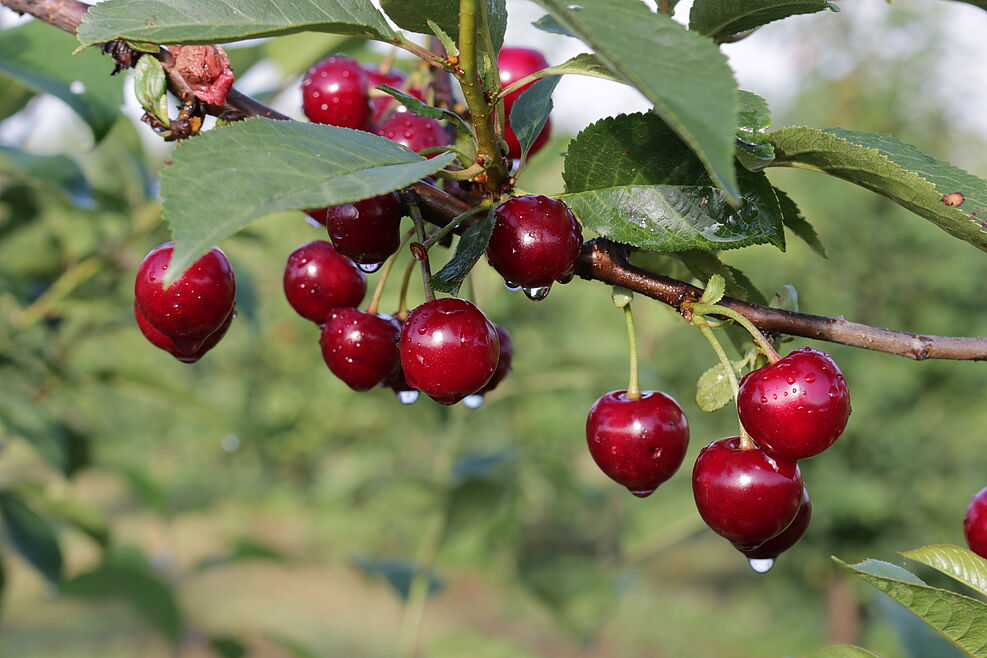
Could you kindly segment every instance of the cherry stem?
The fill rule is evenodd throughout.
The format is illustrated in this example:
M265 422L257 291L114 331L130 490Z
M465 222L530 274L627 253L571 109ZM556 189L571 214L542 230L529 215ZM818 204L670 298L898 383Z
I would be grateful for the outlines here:
M632 303L627 303L623 308L627 332L629 349L630 367L629 381L626 393L626 397L632 400L636 400L642 398L639 383L639 370L636 334L632 311L631 307Z
M670 0L660 0L659 7L659 12L666 15L670 15L671 11L670 8Z
M755 342L771 364L776 363L782 358L761 331L748 319L742 314L727 307L715 304L696 303L692 307L693 313L700 315L720 315L734 320L749 332Z
M407 315L407 292L409 287L411 276L415 268L416 263L416 259L412 258L408 263L403 274L400 292L398 308L395 317L402 321Z
M396 260L415 232L415 228L411 228L404 236L398 249L392 256L388 258L381 270L374 292L366 312L371 315L376 315L378 310L379 303L382 296L385 284Z
M693 323L701 332L710 344L724 369L731 386L735 402L739 396L739 383L733 366L720 343L703 315L699 314L693 316ZM755 449L756 445L741 423L739 436L740 440L739 449L744 450Z
M409 188L405 188L400 194L405 205L409 211L414 222L418 237L420 243L426 242L426 235L423 218L418 203L417 193ZM427 250L420 259L413 248L413 255L420 264L423 283L424 297L427 302L434 301L435 296L430 284L431 274Z
M386 54L378 68L378 73L381 75L387 75L391 71L396 57L397 51L396 49L392 48Z
M456 229L465 220L482 211L486 211L489 206L481 204L465 212L454 218L447 224L431 235L427 240L417 243L413 248L416 253L416 259L420 253L419 249L427 252L432 247Z

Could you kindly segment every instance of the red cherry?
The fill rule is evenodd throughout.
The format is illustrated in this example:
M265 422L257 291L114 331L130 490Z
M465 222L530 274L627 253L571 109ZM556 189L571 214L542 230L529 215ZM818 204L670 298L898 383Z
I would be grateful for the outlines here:
M483 313L470 302L457 298L442 298L424 303L409 314L402 328L400 340L401 364L408 384L425 393L440 404L451 405L476 392L488 382L496 369L499 355L499 341L496 330Z
M717 533L744 549L757 547L781 532L793 521L801 504L803 482L796 462L774 459L758 448L741 450L739 437L730 437L708 444L699 454L693 472L693 491L698 511L706 523Z
M171 259L174 243L168 242L149 252L139 267L135 284L135 302L149 324L173 341L183 353L191 354L197 351L206 339L226 321L234 307L236 286L232 266L223 252L216 247L201 257L166 290L163 286L163 280Z
M495 225L486 251L490 264L511 284L527 288L539 288L547 286L571 273L580 252L582 237L580 226L564 202L542 195L528 195L511 198L495 210Z
M970 550L987 560L987 488L984 488L973 497L967 509L964 521L964 534Z
M407 405L416 402L419 396L419 392L407 383L399 358L397 363L394 368L388 376L384 378L380 385L384 387L391 388L400 402ZM399 329L403 326L403 322L395 317L394 320L397 324Z
M320 342L325 362L332 372L354 390L362 392L371 389L392 373L399 361L397 342L400 327L390 316L372 315L355 308L337 308L330 311L323 327Z
M742 546L737 547L749 560L773 560L792 547L806 534L811 518L811 511L812 507L807 488L803 487L803 494L799 509L794 519L782 532L755 548L746 548Z
M639 399L628 398L625 390L609 392L597 400L590 410L586 424L586 437L590 453L596 463L607 476L630 490L635 496L646 497L676 472L683 461L688 444L689 432L687 420L681 408L673 398L657 391L642 391Z
M527 48L505 47L500 52L498 56L498 63L501 85L505 87L535 72L548 67L548 62L539 51ZM528 83L504 98L505 123L505 137L510 149L509 156L516 159L521 157L521 149L517 138L509 123L511 110L516 99L534 83ZM532 155L543 147L550 137L551 129L549 119L528 153Z
M366 74L357 61L344 55L332 55L310 68L304 77L302 84L303 110L306 116L312 122L355 129L361 128L369 117L371 112L368 97Z
M386 84L396 89L402 90L409 95L419 100L424 100L420 90L415 88L403 89L407 76L401 71L394 69L385 74L378 71L375 67L367 66L365 70L368 84L368 88L372 89L383 84ZM371 125L378 125L393 104L397 104L393 113L407 112L407 108L388 95L380 96L371 96L370 101L372 109Z
M741 382L738 400L738 412L743 426L762 449L773 456L791 461L808 458L822 452L835 442L845 428L851 410L849 395L843 375L837 365L828 355L807 347L793 352L776 363L761 368L746 375Z
M480 395L484 395L494 390L499 384L512 370L511 365L513 357L513 343L507 331L501 325L493 324L498 337L499 343L499 354L497 366L489 381L475 394Z
M339 254L331 244L325 241L312 241L301 246L291 253L286 264L283 277L283 287L287 301L299 315L321 326L331 308L354 307L361 303L366 293L366 276L353 262Z
M326 213L326 223L329 236L337 251L358 263L371 265L380 263L396 252L400 244L400 221L404 214L400 199L396 192L391 192L352 203L329 207Z
M395 113L386 119L377 131L377 135L384 137L403 145L415 152L428 148L449 145L451 141L448 134L440 122L434 119L415 115L408 112ZM432 154L425 157L434 157L438 154Z
M184 363L193 363L197 361L215 346L225 336L235 316L235 312L231 312L222 325L201 343L199 347L192 351L183 350L176 345L174 341L159 331L150 324L135 302L134 309L135 317L138 327L143 335L155 346L170 353L178 360Z

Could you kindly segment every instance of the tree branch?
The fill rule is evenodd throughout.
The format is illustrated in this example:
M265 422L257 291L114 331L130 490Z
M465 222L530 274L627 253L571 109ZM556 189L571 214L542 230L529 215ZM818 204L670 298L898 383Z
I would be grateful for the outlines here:
M719 303L745 316L762 331L775 334L782 333L899 355L913 359L987 360L987 338L933 336L888 330L852 322L842 318L831 318L786 311L725 297ZM638 267L628 262L625 247L599 238L584 244L574 272L583 278L621 286L671 306L688 319L691 304L699 300L703 291L695 286ZM69 32L75 32L89 6L77 0L0 0L0 4L20 13L27 13ZM470 209L470 205L424 182L414 184L424 218L433 223L443 225ZM216 115L234 112L246 117L257 116L286 120L290 118L232 88L224 106L207 106L207 112ZM469 223L467 219L456 231L462 231Z

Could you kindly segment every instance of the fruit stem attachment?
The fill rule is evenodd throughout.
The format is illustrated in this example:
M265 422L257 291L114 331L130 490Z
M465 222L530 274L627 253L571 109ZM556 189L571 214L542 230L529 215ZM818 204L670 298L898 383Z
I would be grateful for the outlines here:
M401 198L404 205L408 210L414 222L418 237L420 242L426 242L426 235L423 218L419 207L417 194L412 188L406 188L400 191ZM425 300L430 302L434 300L435 296L430 284L431 274L429 261L427 251L424 253L424 257L419 259L413 248L412 250L413 254L420 264L422 277Z
M637 343L631 303L627 303L623 308L628 338L630 365L629 381L626 393L626 397L631 400L636 400L641 398L639 382L639 373Z
M693 315L720 315L734 320L749 332L755 342L771 364L776 363L782 358L761 331L742 314L727 307L716 304L695 303L692 307Z
M719 359L732 388L735 403L739 396L739 383L734 369L722 346L709 326L708 322L702 314L694 314L693 323L701 332L710 344ZM744 450L755 449L756 445L741 423L739 436L740 440L739 449Z
M379 303L383 293L384 287L395 262L398 256L416 231L414 227L405 234L397 251L391 256L387 260L382 268L372 297L366 312L371 315L376 315L378 310Z

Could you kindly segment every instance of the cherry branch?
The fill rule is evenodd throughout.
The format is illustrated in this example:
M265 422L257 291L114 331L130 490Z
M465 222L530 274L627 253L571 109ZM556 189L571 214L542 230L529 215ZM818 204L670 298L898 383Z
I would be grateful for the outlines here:
M788 334L898 355L914 359L987 360L987 338L934 336L889 330L848 321L842 317L832 318L792 312L725 297L718 303L748 318L761 331L771 334ZM574 272L583 278L621 286L670 306L688 319L691 315L691 306L701 298L703 290L692 285L633 265L627 260L626 247L598 238L584 244ZM89 6L77 0L0 0L0 4L22 14L26 13L74 34ZM443 225L471 209L469 204L426 183L420 182L414 185L424 219L439 225ZM227 95L226 105L206 105L206 112L218 116L260 116L282 120L290 118L233 88ZM169 78L169 87L179 97L188 86L173 73ZM462 231L469 223L467 219L456 231Z

